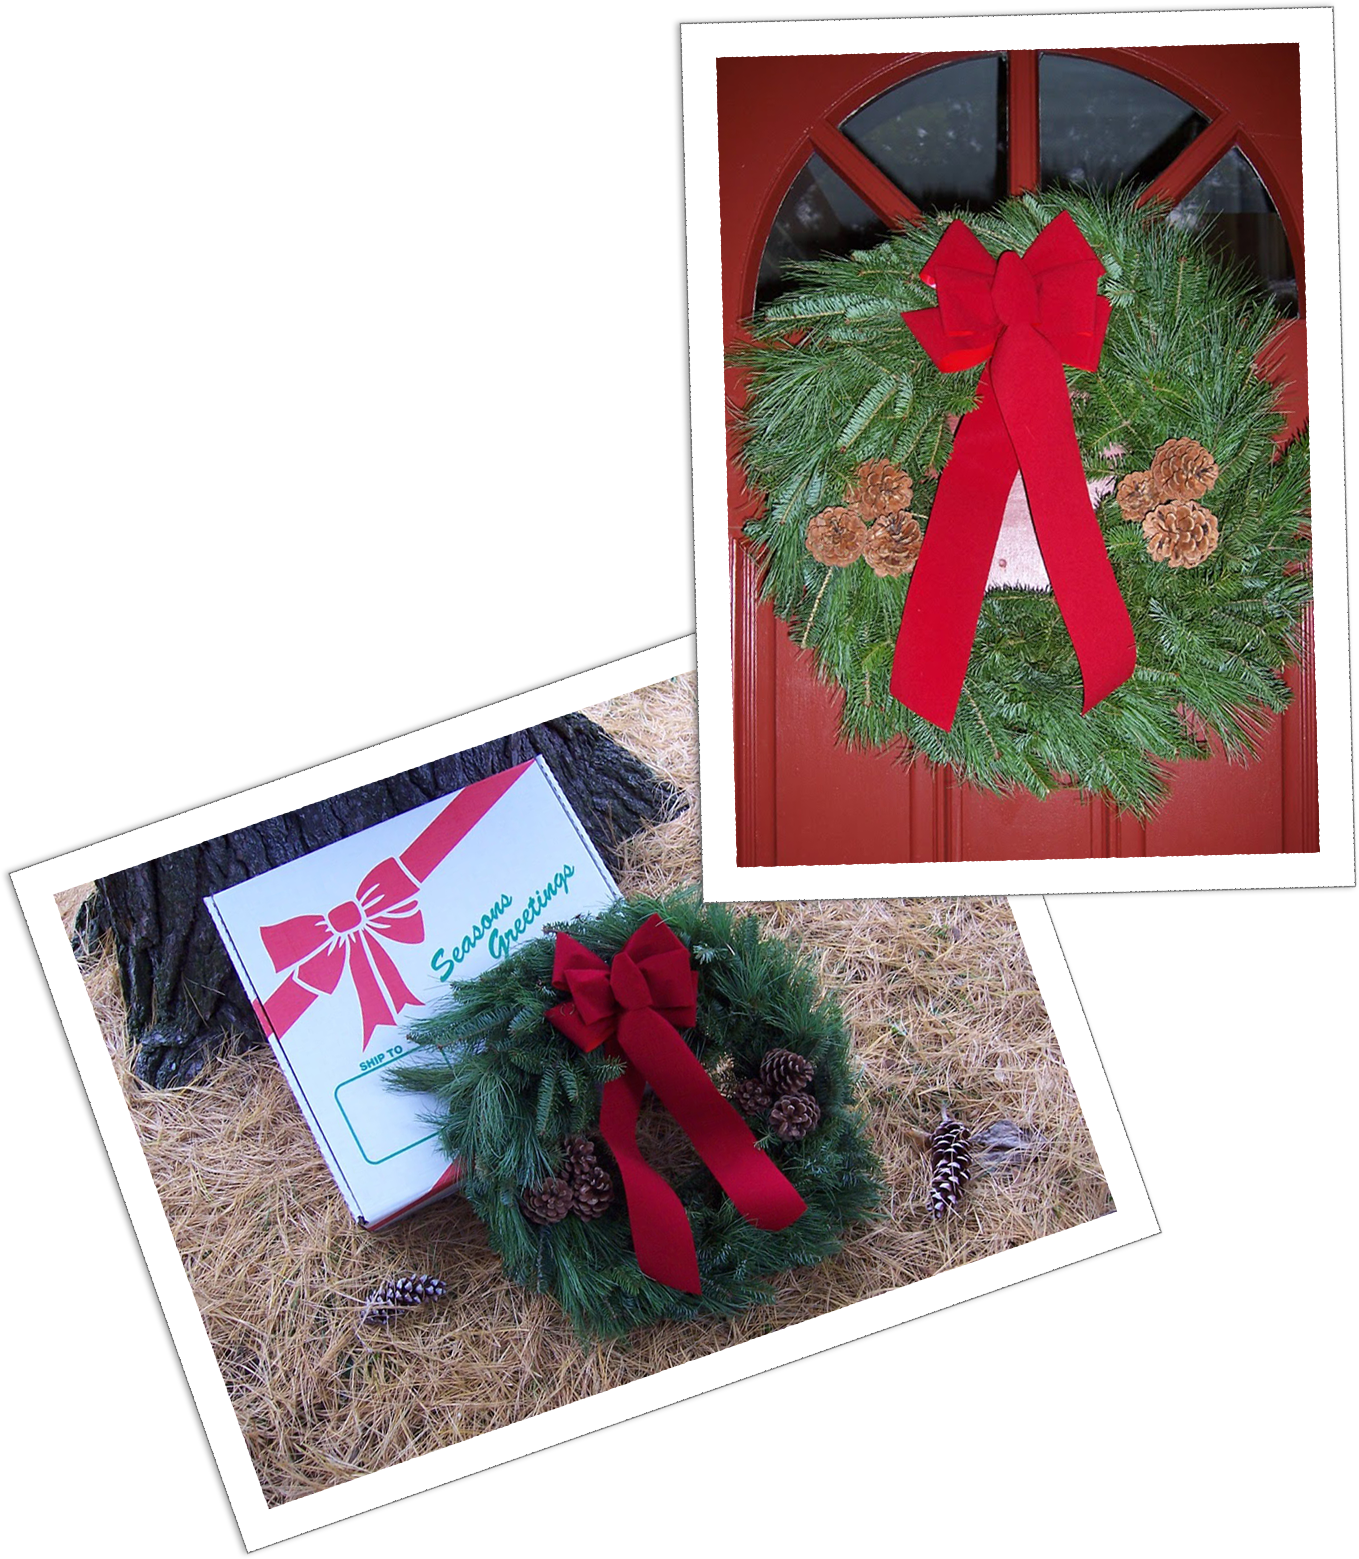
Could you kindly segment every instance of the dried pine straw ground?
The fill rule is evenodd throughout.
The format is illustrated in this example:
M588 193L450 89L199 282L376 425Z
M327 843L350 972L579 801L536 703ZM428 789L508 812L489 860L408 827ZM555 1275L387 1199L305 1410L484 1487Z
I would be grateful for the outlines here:
M355 1228L268 1048L222 1057L185 1090L157 1093L132 1076L114 963L109 952L87 969L87 984L267 1501L277 1504L950 1268L1100 1216L1113 1206L1009 909L1002 899L833 901L758 906L768 920L819 952L825 981L840 994L863 1068L863 1100L888 1189L882 1218L854 1230L840 1258L783 1278L777 1303L735 1318L662 1325L618 1342L582 1347L552 1302L509 1287L470 1208L456 1198L377 1235ZM632 842L620 887L654 892L700 875L693 679L681 677L586 711L681 787L691 803L679 816ZM975 1129L1006 1117L1040 1134L1046 1146L1015 1173L974 1177L958 1213L936 1224L926 1210L928 1167L919 1143L945 1106ZM355 1325L364 1296L382 1280L421 1270L447 1281L448 1298L407 1314L388 1333ZM83 892L72 890L62 905L71 917Z

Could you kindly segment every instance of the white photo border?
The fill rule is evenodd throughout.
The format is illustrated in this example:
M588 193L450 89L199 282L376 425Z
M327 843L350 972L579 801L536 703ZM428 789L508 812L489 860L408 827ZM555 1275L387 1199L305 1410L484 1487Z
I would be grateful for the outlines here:
M697 630L700 656L700 748L705 892L713 899L817 898L909 894L1013 894L1354 885L1353 763L1341 383L1340 286L1333 10L1328 7L1174 12L1176 45L1297 42L1300 56L1308 274L1308 370L1314 529L1315 648L1320 851L1313 853L1089 859L758 866L737 865L732 662L733 626L729 559L715 62L722 57L1130 46L1165 33L1167 12L684 24L682 28L683 95Z

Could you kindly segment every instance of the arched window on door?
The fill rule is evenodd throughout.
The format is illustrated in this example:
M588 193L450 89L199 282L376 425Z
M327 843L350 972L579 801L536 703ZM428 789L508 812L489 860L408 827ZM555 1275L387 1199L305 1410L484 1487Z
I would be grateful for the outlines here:
M1075 55L1046 53L1016 57L996 53L953 61L905 78L846 116L834 131L894 186L916 211L984 210L1013 190L1071 184L1106 190L1135 187L1176 197L1169 220L1199 230L1222 259L1241 264L1267 287L1287 317L1299 315L1298 278L1283 220L1262 179L1239 144L1228 144L1183 192L1165 177L1216 121L1165 87L1122 67ZM760 262L755 302L767 304L787 289L796 262L871 246L887 236L893 224L816 150L795 176L776 214Z

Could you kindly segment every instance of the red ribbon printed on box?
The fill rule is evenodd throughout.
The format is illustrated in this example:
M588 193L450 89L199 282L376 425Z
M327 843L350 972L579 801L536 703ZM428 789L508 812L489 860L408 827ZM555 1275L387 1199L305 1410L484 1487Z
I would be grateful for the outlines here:
M1043 561L1080 665L1086 712L1133 675L1136 656L1134 633L1090 502L1062 364L1091 372L1098 366L1111 306L1096 290L1103 267L1068 211L1063 211L1041 231L1022 257L1010 250L995 260L963 221L952 221L920 273L937 291L938 307L902 313L905 323L941 372L956 372L984 363L976 406L959 423L906 599L892 672L891 692L907 707L943 729L951 728L963 684L1005 504L1017 473L1021 473Z
M530 766L531 761L475 783L456 794L399 858L386 858L364 876L354 894L323 915L305 915L260 928L260 936L276 971L289 976L264 1003L253 1003L264 1029L277 1037L285 1033L318 997L335 993L348 967L361 1006L364 1050L377 1026L395 1024L402 1008L424 1004L410 991L382 941L416 945L424 939L424 926L417 900L419 887L448 854Z
M557 933L552 984L569 992L571 999L547 1012L548 1021L584 1051L605 1045L605 1053L626 1060L626 1072L604 1086L599 1126L622 1174L634 1247L641 1270L662 1283L695 1294L702 1292L693 1235L680 1199L666 1181L642 1159L635 1135L642 1094L649 1083L743 1217L761 1230L778 1231L792 1224L807 1208L797 1190L760 1150L741 1116L721 1094L678 1030L695 1024L698 974L691 969L687 950L664 920L654 914L636 931L609 965L564 932Z

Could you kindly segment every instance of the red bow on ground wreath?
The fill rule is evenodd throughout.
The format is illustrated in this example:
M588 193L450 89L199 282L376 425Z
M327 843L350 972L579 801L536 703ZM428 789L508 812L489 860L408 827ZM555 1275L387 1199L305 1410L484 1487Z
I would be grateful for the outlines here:
M636 931L609 965L564 932L557 932L552 984L569 992L571 999L547 1012L549 1021L584 1051L600 1046L628 1063L624 1074L604 1087L600 1113L600 1131L617 1161L623 1181L634 1247L641 1270L662 1283L695 1294L702 1292L693 1237L682 1203L670 1185L643 1160L636 1141L636 1127L642 1094L649 1083L743 1217L761 1230L780 1231L801 1216L807 1206L790 1182L760 1150L742 1118L722 1095L678 1031L696 1023L697 973L691 969L687 950L662 918L654 914Z
M1085 713L1131 676L1137 659L1133 630L1091 504L1076 438L1063 364L1093 372L1099 362L1111 304L1096 291L1103 267L1068 211L1063 211L1041 231L1022 257L1010 250L994 259L963 221L952 221L920 273L937 291L938 307L902 313L906 324L941 372L956 372L984 363L976 407L959 423L906 599L891 678L891 693L908 708L946 730L952 728L1007 496L1020 472L1044 563L1081 668Z

